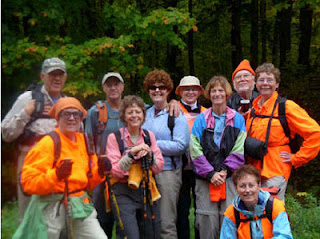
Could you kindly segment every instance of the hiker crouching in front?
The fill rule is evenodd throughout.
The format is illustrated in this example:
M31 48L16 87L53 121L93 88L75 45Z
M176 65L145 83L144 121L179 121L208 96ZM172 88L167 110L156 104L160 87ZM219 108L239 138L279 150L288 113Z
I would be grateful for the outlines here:
M101 228L96 218L97 214L87 194L86 190L90 190L99 183L104 180L104 172L111 169L111 163L105 160L98 162L96 155L86 147L86 141L84 135L78 132L81 122L87 113L78 100L72 97L60 98L49 112L49 115L57 120L58 126L55 130L48 135L42 138L37 145L33 147L27 155L25 161L20 178L20 182L25 193L33 195L27 209L23 220L13 238L47 238L52 239L57 238L96 238L103 239L107 238L104 232ZM60 235L63 232L69 236Z
M232 204L226 209L220 235L220 239L224 239L273 238L293 238L292 235L287 213L284 206L284 202L276 198L272 198L268 192L261 190L261 175L258 169L257 169L251 165L244 165L233 172L232 179L238 195L234 199Z
M122 100L120 108L120 120L124 123L125 127L114 133L109 134L107 141L106 154L112 164L112 176L110 180L111 188L111 200L112 210L117 221L117 238L127 238L131 239L148 238L153 238L160 239L160 225L159 202L160 196L155 183L154 175L159 173L163 168L164 164L162 155L156 141L155 136L152 132L141 128L145 120L146 112L143 101L139 96L128 95Z

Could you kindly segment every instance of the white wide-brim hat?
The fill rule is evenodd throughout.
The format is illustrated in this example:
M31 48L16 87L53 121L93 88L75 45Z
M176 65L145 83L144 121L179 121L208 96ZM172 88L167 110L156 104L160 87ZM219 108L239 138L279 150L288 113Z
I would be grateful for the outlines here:
M204 91L204 90L200 83L200 81L197 77L193 76L184 76L180 81L179 85L176 89L175 93L176 95L180 95L180 88L186 86L196 86L200 88L201 92L201 95Z

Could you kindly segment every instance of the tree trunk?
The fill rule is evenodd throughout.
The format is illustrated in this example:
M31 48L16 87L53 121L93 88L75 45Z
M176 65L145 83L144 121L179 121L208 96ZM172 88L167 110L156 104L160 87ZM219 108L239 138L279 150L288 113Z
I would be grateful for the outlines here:
M251 57L250 62L253 69L254 69L257 67L258 63L258 43L259 39L258 36L259 30L258 26L259 8L259 1L257 0L252 0L251 3L251 10L250 8L251 16L251 31L250 38L251 44L250 49Z
M299 50L298 63L307 66L311 65L310 64L309 58L310 48L311 38L312 24L313 10L311 5L310 4L306 4L306 6L300 9L300 37Z
M191 29L188 33L188 54L189 70L189 74L191 75L195 75L194 64L194 52L193 35L193 30ZM191 19L192 17L192 0L189 0L188 7L189 12Z
M291 49L291 30L292 10L292 0L288 0L287 3L289 6L288 8L284 8L280 10L280 23L279 27L280 45L280 67L284 66L286 62L287 58L286 59L287 53L289 53Z
M266 44L267 38L266 15L266 1L262 0L261 2L260 0L260 13L261 31L261 63L267 62L265 61L267 60L266 57L267 49Z
M234 70L242 59L243 58L242 51L240 24L241 16L241 0L232 0L231 12L232 14L232 26L231 35L232 55L232 64Z
M277 11L275 19L274 26L272 49L272 63L276 65L278 65L278 58L279 40L279 25L281 20L280 17L280 11ZM278 4L281 0L275 0L273 1L274 5Z

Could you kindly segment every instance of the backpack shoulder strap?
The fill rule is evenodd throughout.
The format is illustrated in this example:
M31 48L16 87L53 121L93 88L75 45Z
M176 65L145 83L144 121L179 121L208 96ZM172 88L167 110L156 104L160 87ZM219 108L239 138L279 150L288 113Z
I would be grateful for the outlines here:
M98 115L98 123L97 127L98 129L98 133L102 133L104 130L106 126L108 119L108 111L106 103L101 101L98 101L96 104L96 106L98 109L99 110Z
M233 207L234 211L234 214L235 218L236 228L239 228L240 222L240 215L239 211L234 208Z
M168 120L167 125L170 130L171 134L171 137L173 137L173 129L175 125L175 119L174 115L170 116L169 114L168 116Z
M286 117L286 109L285 104L287 99L285 98L287 97L280 97L279 102L278 111L279 119L284 131L286 136L289 138L290 138L290 130L288 126L288 123Z
M56 165L56 163L60 156L61 152L61 144L60 137L58 133L54 131L51 131L48 135L51 137L54 143L54 158L53 169Z
M114 133L117 141L120 153L122 155L124 151L125 150L123 141L121 139L121 131L119 130Z
M272 221L273 204L273 200L274 201L272 197L269 197L269 198L266 205L266 215L271 224L272 224L273 219Z
M145 129L143 129L144 134L145 134L144 138L144 142L149 146L151 146L151 143L149 131Z

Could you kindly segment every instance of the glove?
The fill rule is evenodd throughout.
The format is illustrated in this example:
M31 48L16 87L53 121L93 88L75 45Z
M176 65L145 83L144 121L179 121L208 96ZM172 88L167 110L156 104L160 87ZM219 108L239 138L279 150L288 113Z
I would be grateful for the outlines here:
M63 160L61 164L56 168L56 174L59 181L63 180L70 176L71 174L72 166L73 162L69 159L64 159L66 160Z
M112 165L109 159L105 156L101 156L99 157L98 158L98 172L101 177L102 177L106 174L104 173L107 172L111 170L112 169Z

